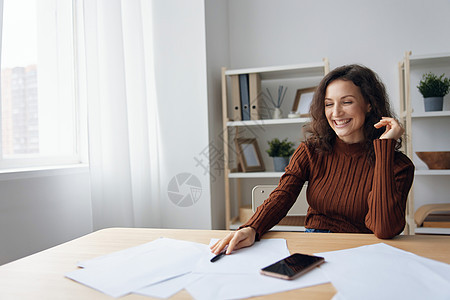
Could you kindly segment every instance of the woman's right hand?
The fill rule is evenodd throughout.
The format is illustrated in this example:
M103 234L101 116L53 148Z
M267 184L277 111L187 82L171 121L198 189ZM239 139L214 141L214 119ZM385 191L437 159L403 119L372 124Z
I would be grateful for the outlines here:
M230 254L234 250L236 250L244 247L248 247L254 244L256 236L256 231L250 227L246 227L230 233L224 238L218 241L210 247L211 251L216 255L222 252L224 248L228 245L226 250L226 254Z

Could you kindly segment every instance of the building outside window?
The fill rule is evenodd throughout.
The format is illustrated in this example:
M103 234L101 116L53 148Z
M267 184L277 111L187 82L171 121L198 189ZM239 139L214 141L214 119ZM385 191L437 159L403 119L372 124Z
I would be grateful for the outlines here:
M81 163L81 140L84 136L80 130L80 95L77 84L78 80L77 66L79 62L77 53L76 0L0 0L3 4L3 18L1 34L1 110L0 169L36 167L43 166Z
M37 87L37 70L36 65L30 65L26 67L19 67L2 69L1 77L2 81L1 85L2 89L1 97L2 101L2 139L3 157L5 158L20 154L39 154L39 129Z

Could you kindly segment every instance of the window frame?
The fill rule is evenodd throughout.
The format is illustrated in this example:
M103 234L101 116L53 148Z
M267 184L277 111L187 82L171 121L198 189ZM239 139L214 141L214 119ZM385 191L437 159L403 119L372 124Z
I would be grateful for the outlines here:
M47 171L51 169L61 170L61 168L73 169L75 167L87 168L88 164L88 150L87 143L88 139L87 128L87 108L86 85L85 79L86 77L84 45L83 4L81 0L70 0L72 19L71 30L73 61L73 72L70 76L72 77L73 92L71 104L73 109L73 151L71 155L54 155L40 156L26 154L17 156L13 158L4 158L3 153L2 137L0 140L0 174L22 172L26 171L35 172L41 170ZM3 0L0 0L0 50L2 45L3 21ZM0 136L2 133L2 122L0 122ZM0 104L0 115L2 109Z

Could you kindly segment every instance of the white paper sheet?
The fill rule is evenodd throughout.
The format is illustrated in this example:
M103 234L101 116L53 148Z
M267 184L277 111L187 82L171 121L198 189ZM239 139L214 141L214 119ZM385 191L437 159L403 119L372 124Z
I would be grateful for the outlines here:
M134 293L151 297L162 298L166 299L174 295L205 275L203 274L197 274L189 273L183 275L154 284L132 292Z
M429 259L381 243L377 244L344 250L316 254L324 257L327 262L321 268L339 292L334 299L346 300L361 299L446 299L450 299L450 265Z
M80 261L77 265L82 268L92 267L104 264L107 265L113 263L120 263L133 257L137 257L138 256L157 249L161 247L168 243L170 239L163 238L159 238L150 242L133 247L118 251L105 255L101 256L85 261Z
M186 287L186 289L195 300L208 300L213 299L217 300L224 299L239 299L281 292L321 284L328 283L329 281L319 268L317 268L294 280L285 280L257 274L207 274L198 280Z
M163 238L149 243L153 245L138 246L138 248L147 248L151 250L147 251L140 251L143 249L130 248L130 251L123 251L102 257L82 264L89 267L65 274L67 277L91 287L113 297L119 297L146 286L185 274L191 272L200 258L206 259L210 254L209 247L206 245L184 241Z
M209 259L200 261L194 270L194 272L201 273L206 273L210 274L214 273L231 274L258 274L260 269L273 263L290 255L285 239L264 239L255 243L253 246L237 250L230 254L222 257L217 261L212 264ZM212 239L210 244L214 243L218 240ZM211 253L210 258L215 256Z

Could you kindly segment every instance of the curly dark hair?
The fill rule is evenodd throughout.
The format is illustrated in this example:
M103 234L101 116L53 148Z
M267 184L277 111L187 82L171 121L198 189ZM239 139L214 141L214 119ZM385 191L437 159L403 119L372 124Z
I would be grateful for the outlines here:
M378 138L384 133L385 128L376 129L374 126L382 117L394 117L390 107L388 96L384 85L376 73L370 69L364 66L355 64L341 66L335 69L323 77L314 94L310 107L311 122L305 126L306 138L306 143L309 148L319 152L331 152L336 139L336 135L334 131L330 126L325 115L325 101L326 89L331 82L338 79L352 81L355 85L359 87L363 97L371 106L371 110L367 113L363 127L364 131L364 141L367 151L367 155L370 161L374 161L374 155L373 140ZM401 138L396 145L396 151L401 147Z

